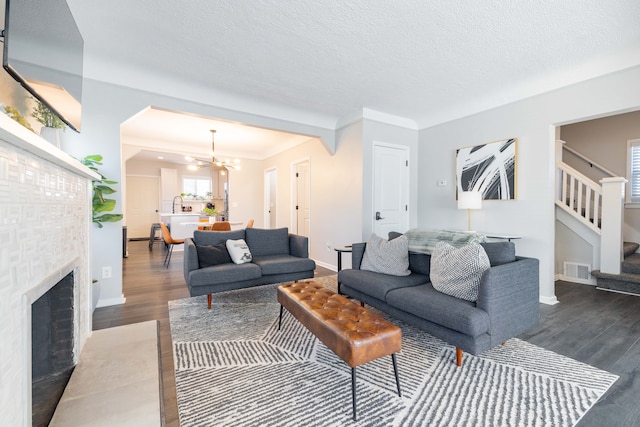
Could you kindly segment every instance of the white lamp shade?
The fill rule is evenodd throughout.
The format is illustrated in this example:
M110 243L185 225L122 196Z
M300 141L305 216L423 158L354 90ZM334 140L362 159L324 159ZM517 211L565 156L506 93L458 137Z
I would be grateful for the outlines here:
M478 191L464 191L458 193L458 209L482 209L482 194Z

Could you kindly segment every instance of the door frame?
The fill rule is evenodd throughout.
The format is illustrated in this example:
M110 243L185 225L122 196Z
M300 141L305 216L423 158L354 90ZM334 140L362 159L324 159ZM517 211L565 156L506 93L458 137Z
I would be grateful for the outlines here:
M292 161L291 166L291 195L290 204L291 208L290 221L291 226L290 229L295 230L296 235L298 231L296 203L297 197L297 181L295 176L297 165L306 163L308 166L309 174L305 190L309 198L309 205L311 205L311 188L310 184L311 178L311 160L309 156ZM311 223L312 211L311 206L309 206L309 234L311 234Z
M278 171L277 167L272 167L264 170L264 185L263 224L264 228L271 228L270 219L270 212L271 206L269 205L270 201L274 203L276 207L275 218L275 223L277 228L277 215L278 211L277 206L278 182ZM275 193L273 201L271 195L271 185L272 177L274 178L275 184Z
M376 151L377 147L383 147L405 151L407 160L407 162L410 158L411 151L409 146L378 141L373 141L371 155L372 160L371 165L372 165L371 184L371 210L369 218L372 233L376 232L376 222L375 218L376 206L376 194L375 179L374 175L376 170ZM411 209L409 208L410 198L411 173L410 172L411 163L409 162L406 168L406 172L403 178L404 184L404 198L407 204L407 207L404 219L406 223L405 225L408 229L411 223Z

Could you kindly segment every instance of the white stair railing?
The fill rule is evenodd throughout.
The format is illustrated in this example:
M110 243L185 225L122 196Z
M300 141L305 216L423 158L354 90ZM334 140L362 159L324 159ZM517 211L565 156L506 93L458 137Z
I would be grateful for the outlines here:
M602 232L600 227L602 207L602 189L600 185L594 182L584 175L566 164L559 162L557 165L557 176L558 178L555 203L564 210L568 212L594 231L599 234Z

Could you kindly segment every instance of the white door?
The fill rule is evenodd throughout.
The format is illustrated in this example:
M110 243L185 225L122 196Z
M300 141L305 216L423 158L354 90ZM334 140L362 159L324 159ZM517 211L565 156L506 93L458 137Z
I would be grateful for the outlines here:
M265 203L264 212L264 220L265 228L276 228L276 223L277 205L276 201L277 179L277 170L275 169L265 171L265 179L264 181L265 185L264 192L265 196L264 199Z
M295 222L296 234L309 237L310 219L309 181L309 165L308 160L304 162L295 164L294 171L295 169L295 202Z
M159 182L157 177L127 176L126 187L126 205L127 227L127 238L142 238L149 237L150 230L152 223L159 222Z
M408 203L409 197L409 171L408 162L409 152L408 147L374 144L374 195L372 216L374 233L380 237L387 238L390 231L404 232L408 229L409 219Z

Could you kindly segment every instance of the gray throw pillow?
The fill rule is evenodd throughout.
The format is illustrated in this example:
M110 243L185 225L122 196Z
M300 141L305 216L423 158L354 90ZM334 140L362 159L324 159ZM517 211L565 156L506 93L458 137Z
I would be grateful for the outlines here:
M444 242L438 242L435 246L431 258L431 268L430 277L433 287L440 292L465 300L475 302L478 296L478 289L483 273L490 268L490 261L485 251L481 245L475 242L456 248Z
M231 258L227 250L226 243L223 242L215 245L196 245L196 249L200 268L203 268L215 265L232 262Z
M367 242L360 269L396 276L406 276L411 274L409 267L408 240L405 236L401 236L390 241L388 241L374 234L373 233Z

